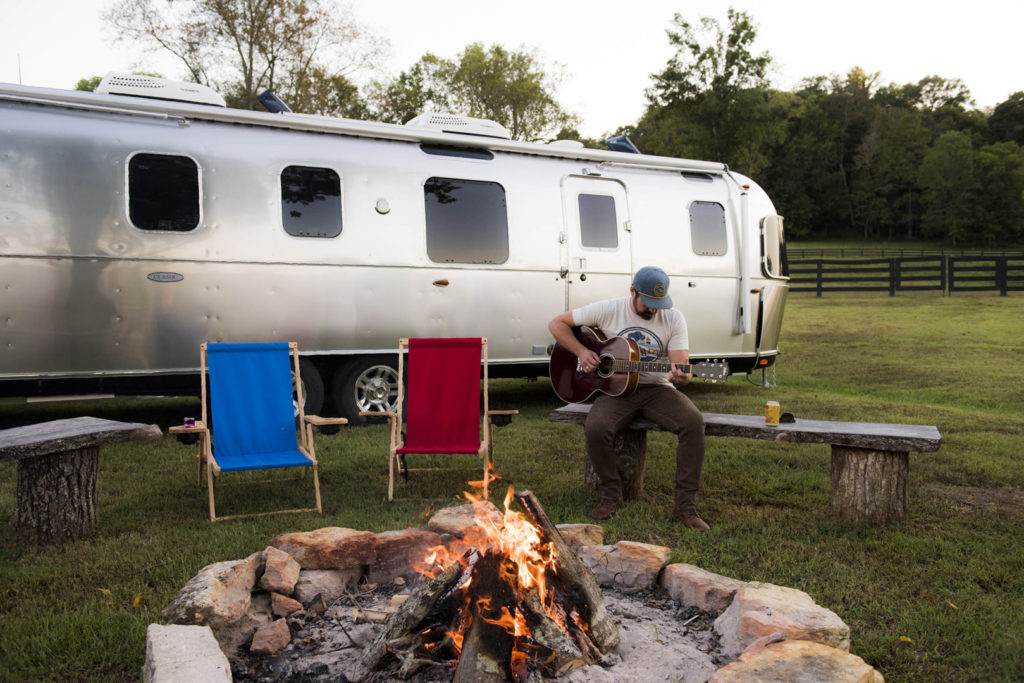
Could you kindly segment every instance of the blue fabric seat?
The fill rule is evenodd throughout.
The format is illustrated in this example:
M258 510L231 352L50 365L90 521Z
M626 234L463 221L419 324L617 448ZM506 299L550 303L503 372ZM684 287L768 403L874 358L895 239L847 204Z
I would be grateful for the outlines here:
M300 466L312 468L316 507L297 510L280 510L276 512L322 511L316 458L313 442L313 425L344 424L348 420L304 415L299 370L297 344L284 342L262 343L213 343L201 345L202 399L202 419L193 427L172 428L171 432L199 434L200 480L204 463L207 471L210 521L227 518L216 516L213 478L223 472L269 469ZM207 417L212 412L215 422L211 431ZM297 435L296 414L300 424Z

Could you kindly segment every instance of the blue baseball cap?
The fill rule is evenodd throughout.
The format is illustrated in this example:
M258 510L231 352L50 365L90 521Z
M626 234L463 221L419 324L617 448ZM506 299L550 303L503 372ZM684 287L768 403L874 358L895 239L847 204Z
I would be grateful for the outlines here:
M652 309L668 309L673 307L672 301L668 294L670 281L668 276L660 267L646 266L637 271L633 278L632 286L639 295L646 306Z

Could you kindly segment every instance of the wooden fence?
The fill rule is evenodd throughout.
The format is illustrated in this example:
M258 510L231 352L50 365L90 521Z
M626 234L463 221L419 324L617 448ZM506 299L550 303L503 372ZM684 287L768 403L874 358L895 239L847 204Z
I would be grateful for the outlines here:
M941 291L951 293L969 291L997 291L1004 297L1011 291L1024 291L1024 256L951 256L947 255L861 259L801 259L789 261L790 292L815 292L819 298L825 292L853 292L884 291L893 296L900 291Z

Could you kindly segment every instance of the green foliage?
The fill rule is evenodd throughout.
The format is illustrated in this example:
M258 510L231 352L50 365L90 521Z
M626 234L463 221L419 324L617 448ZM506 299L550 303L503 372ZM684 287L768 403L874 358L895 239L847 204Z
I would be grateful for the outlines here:
M75 90L82 91L88 91L90 92L95 91L96 88L102 80L103 76L93 76L88 78L82 78L76 83Z
M388 82L374 84L371 97L378 119L401 124L426 111L457 112L473 117L493 120L507 128L513 139L531 141L553 139L560 130L578 125L578 118L563 110L552 95L557 86L558 78L556 72L546 70L535 53L524 51L510 51L498 44L486 49L480 42L467 45L455 60L443 59L428 53L409 69Z

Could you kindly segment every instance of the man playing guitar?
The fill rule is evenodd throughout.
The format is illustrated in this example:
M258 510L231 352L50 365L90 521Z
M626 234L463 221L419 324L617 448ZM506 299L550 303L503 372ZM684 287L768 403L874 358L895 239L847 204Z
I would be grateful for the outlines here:
M673 366L670 372L640 372L637 390L629 395L614 396L602 394L594 400L585 425L586 448L598 480L599 503L589 514L595 520L609 519L623 503L621 482L616 463L613 442L616 434L639 415L651 420L679 436L673 517L695 531L706 531L710 528L698 515L695 504L705 449L703 416L690 399L675 387L688 384L693 375ZM630 287L630 296L594 303L557 315L549 324L549 330L559 344L576 355L581 373L594 372L600 365L601 357L577 338L573 328L584 325L637 341L644 362L667 358L673 364L687 365L689 361L688 333L684 315L671 307L668 276L661 268L646 266L637 271Z

